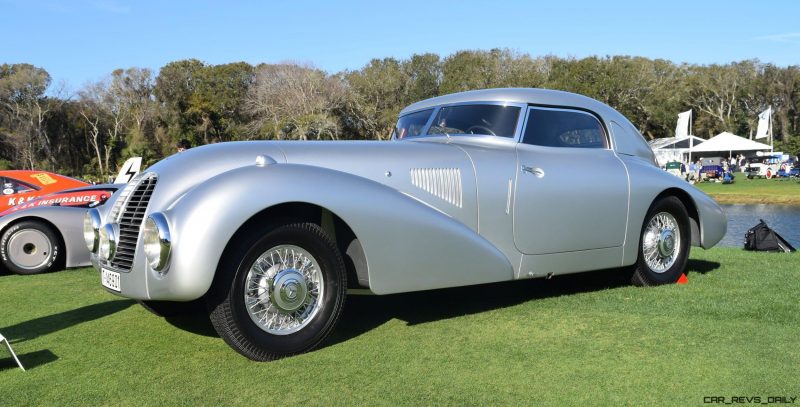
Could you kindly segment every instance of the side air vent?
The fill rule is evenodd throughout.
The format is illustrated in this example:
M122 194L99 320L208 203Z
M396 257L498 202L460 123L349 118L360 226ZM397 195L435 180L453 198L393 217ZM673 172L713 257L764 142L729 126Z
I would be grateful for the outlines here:
M457 207L462 208L462 195L463 193L460 168L416 168L411 170L411 181L413 185Z

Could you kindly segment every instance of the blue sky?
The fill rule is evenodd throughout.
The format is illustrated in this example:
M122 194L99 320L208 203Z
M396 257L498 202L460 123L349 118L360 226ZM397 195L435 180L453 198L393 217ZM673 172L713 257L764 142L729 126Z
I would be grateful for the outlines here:
M0 0L0 63L28 62L46 69L56 82L65 81L71 89L104 77L114 69L135 66L157 69L175 59L196 58L211 64L244 61L251 63L293 61L310 63L329 72L359 68L376 56L406 58L415 53L434 52L444 56L460 49L508 48L530 54L581 57L592 55L634 55L693 63L720 63L753 58L783 66L800 64L800 1L586 1L392 1L232 1L15 0Z

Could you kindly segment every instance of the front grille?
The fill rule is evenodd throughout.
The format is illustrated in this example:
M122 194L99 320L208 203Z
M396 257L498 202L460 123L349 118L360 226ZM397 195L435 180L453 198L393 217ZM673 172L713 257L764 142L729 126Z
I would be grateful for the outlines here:
M119 234L117 243L116 254L110 263L113 267L127 271L131 269L137 241L140 229L149 201L151 197L157 181L157 174L150 173L141 178L138 184L131 191L127 201L123 203L117 220L119 227Z
M141 179L145 174L143 173L139 173L125 186L119 196L116 200L113 206L109 215L108 219L114 222L118 221L119 216L123 206L126 202L128 197L132 191L138 184Z

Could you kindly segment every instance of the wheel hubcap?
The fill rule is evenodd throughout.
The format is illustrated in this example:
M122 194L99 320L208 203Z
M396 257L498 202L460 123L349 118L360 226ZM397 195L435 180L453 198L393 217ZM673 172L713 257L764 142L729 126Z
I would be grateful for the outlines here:
M656 273L663 273L673 265L677 259L680 253L680 232L677 221L674 216L666 212L662 212L653 216L647 224L642 241L642 249L645 261L649 268Z
M278 273L273 280L272 294L270 298L273 305L283 312L291 312L297 310L303 305L307 295L307 286L304 276L299 272L293 269L288 269Z
M7 255L10 261L16 266L23 269L36 269L46 264L49 260L51 256L52 246L49 240L45 234L37 230L31 229L23 229L13 234L10 238L7 245Z
M251 320L261 329L274 335L287 335L298 331L307 325L321 308L323 295L323 277L318 263L314 257L303 248L293 245L280 245L267 250L251 266L245 281L244 302Z
M671 229L667 229L662 231L659 237L658 246L658 250L661 257L667 257L671 256L675 248L675 238L674 233Z

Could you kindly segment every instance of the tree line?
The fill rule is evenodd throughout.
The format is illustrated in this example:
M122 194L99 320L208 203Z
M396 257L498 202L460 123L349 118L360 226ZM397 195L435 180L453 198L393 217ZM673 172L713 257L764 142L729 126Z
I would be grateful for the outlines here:
M47 70L25 63L0 65L0 168L44 169L86 178L105 179L125 158L141 155L147 165L173 153L177 142L184 139L195 145L237 140L266 139L323 140L356 139L388 139L399 111L410 103L438 95L467 90L500 87L532 87L564 90L590 96L614 107L631 120L648 139L673 136L678 112L694 109L693 133L706 139L724 130L747 137L755 131L758 113L770 106L774 109L774 132L779 147L796 154L800 148L800 66L781 67L753 60L711 65L676 64L668 60L626 56L589 57L580 59L549 56L536 57L504 49L460 51L445 57L430 53L414 55L406 59L387 58L374 59L360 69L329 73L307 64L289 63L251 65L243 62L212 65L193 59L170 62L157 72L137 67L114 70L107 78L87 84L72 94L52 84Z

